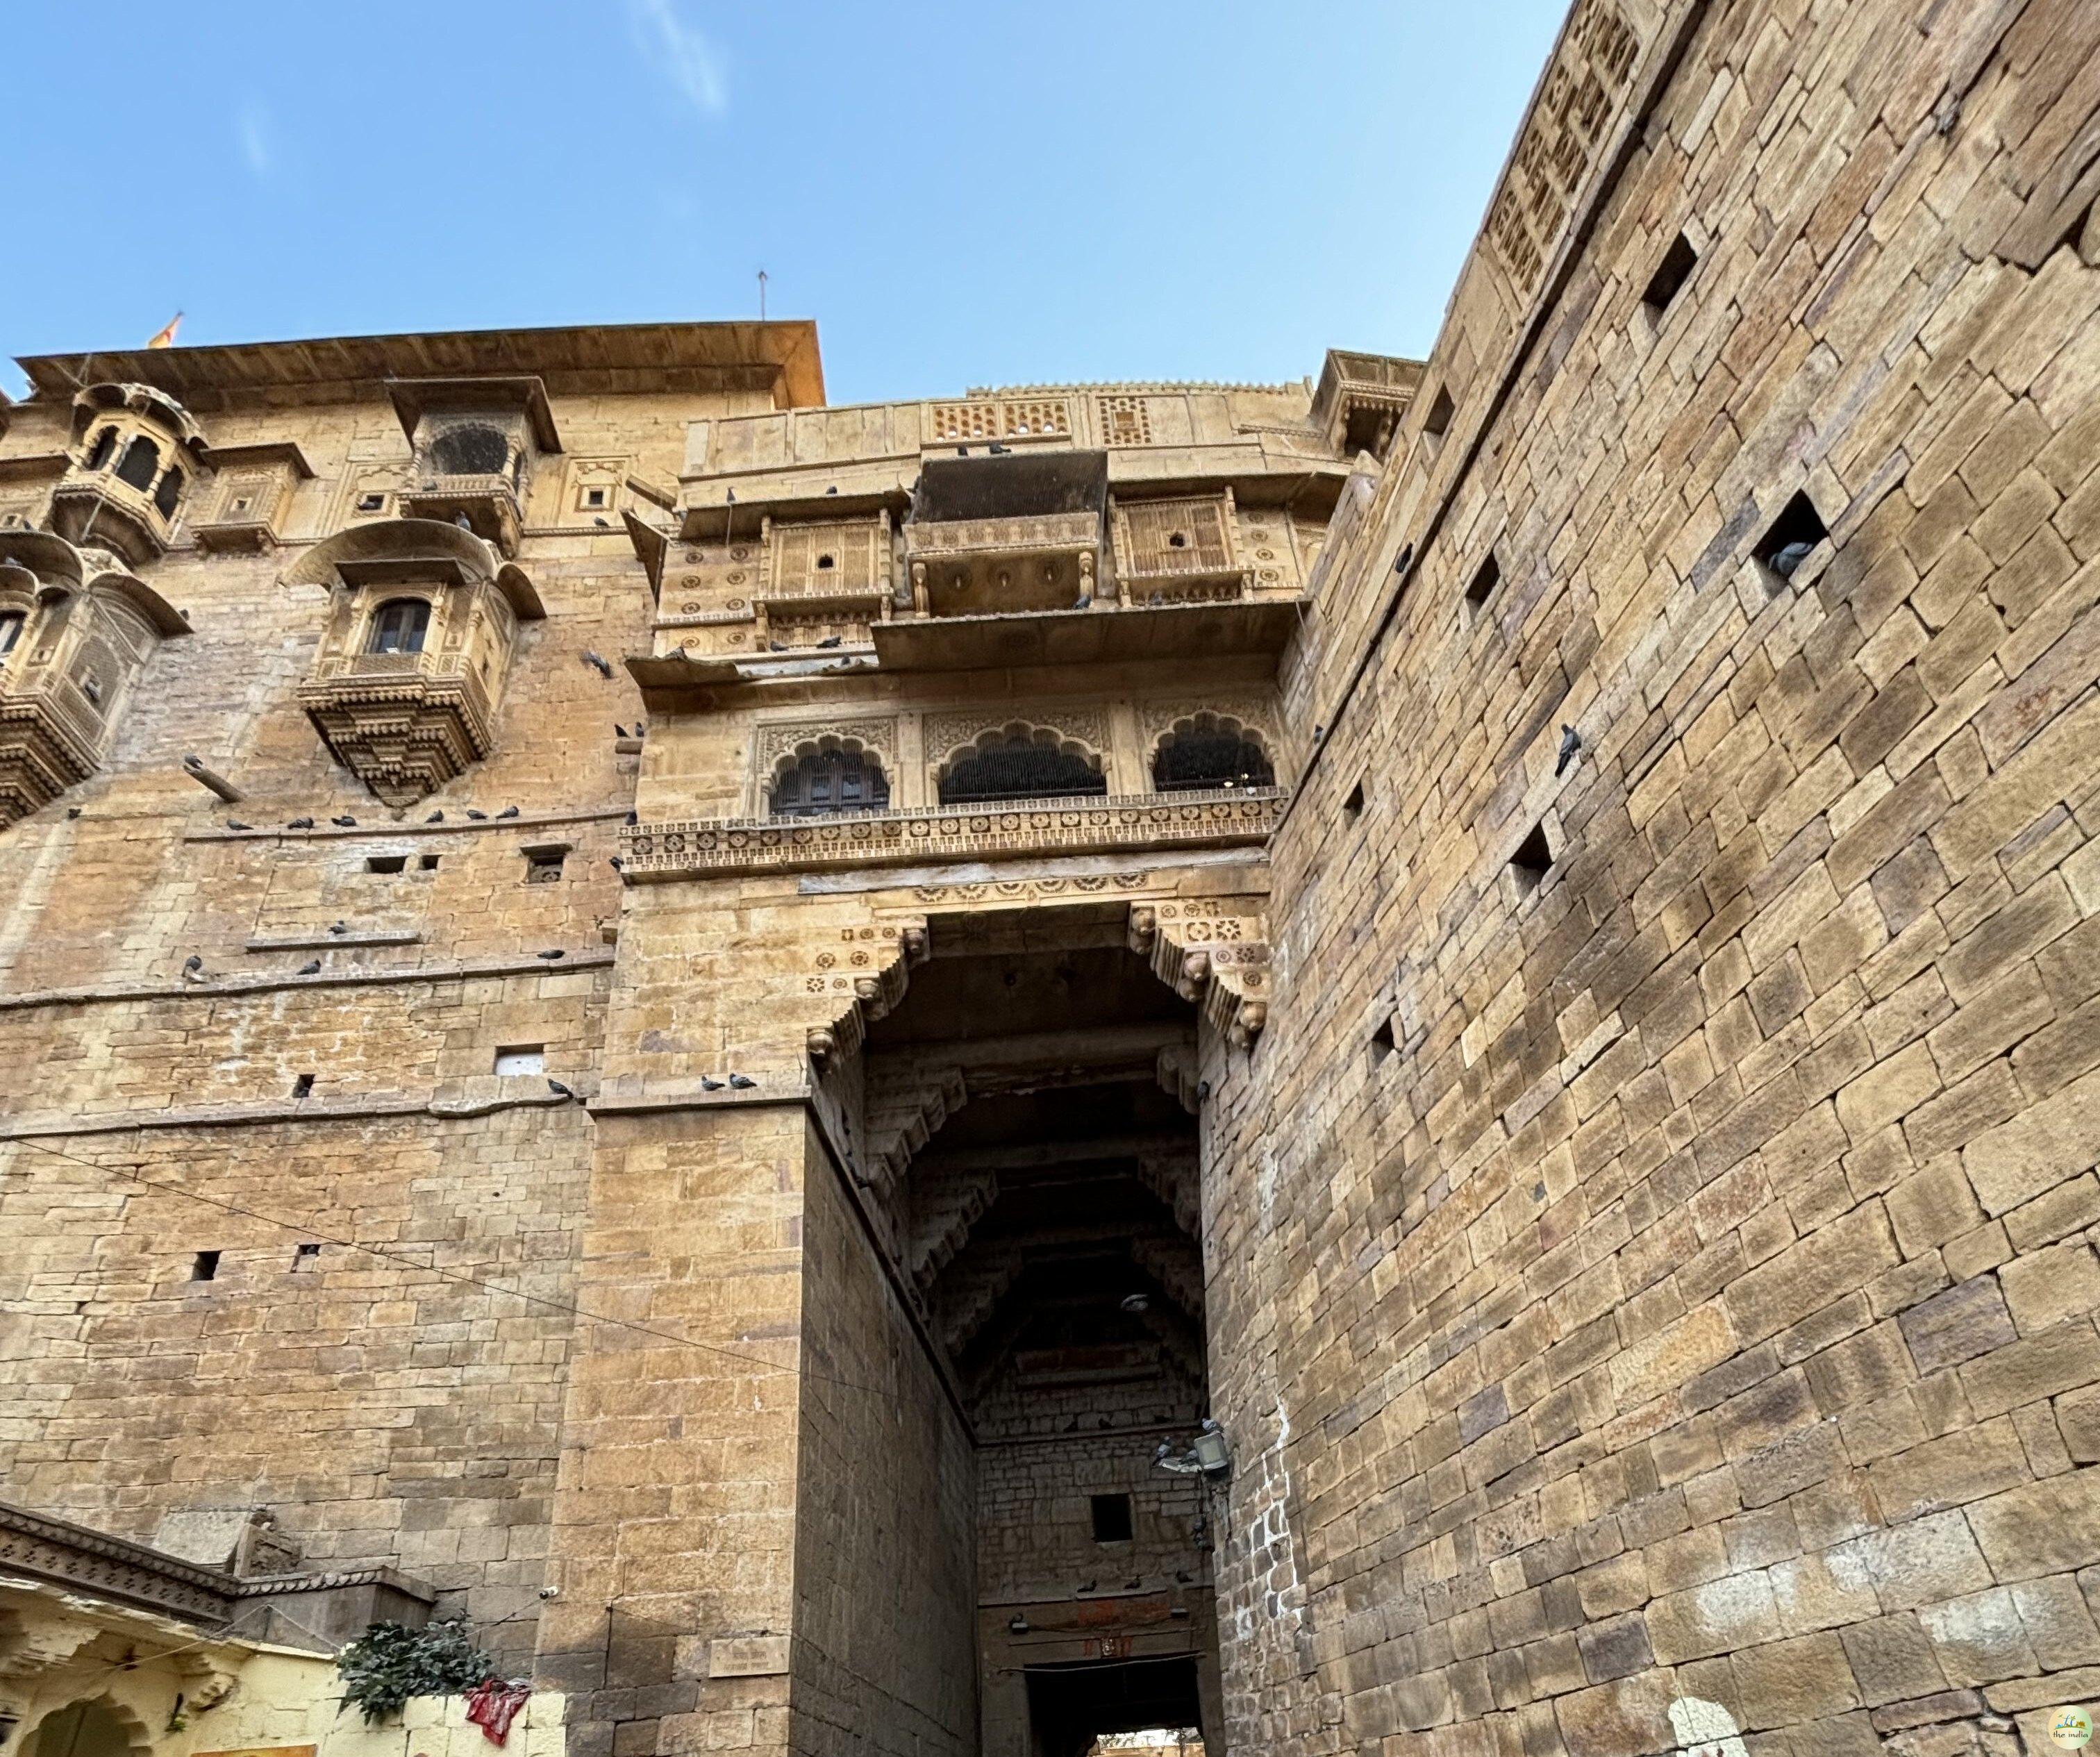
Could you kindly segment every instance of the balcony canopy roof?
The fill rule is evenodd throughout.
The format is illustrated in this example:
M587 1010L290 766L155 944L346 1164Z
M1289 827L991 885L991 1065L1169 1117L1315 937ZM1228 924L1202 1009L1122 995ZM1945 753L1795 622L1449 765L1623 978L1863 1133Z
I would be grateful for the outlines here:
M1035 450L979 456L973 446L968 457L928 458L920 468L911 517L920 522L1027 517L1103 510L1107 496L1108 458L1104 451Z

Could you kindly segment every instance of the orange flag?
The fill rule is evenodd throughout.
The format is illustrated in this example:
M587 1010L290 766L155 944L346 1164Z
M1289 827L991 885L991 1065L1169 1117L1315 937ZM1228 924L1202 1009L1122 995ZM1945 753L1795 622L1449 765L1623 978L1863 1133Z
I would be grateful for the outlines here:
M165 348L173 347L177 331L184 315L179 310L165 326L153 335L145 345L148 349Z

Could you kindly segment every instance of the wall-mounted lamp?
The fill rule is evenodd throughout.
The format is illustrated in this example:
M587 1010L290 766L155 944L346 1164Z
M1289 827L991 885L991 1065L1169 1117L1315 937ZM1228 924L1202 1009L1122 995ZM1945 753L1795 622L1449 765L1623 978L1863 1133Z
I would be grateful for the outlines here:
M1231 1469L1229 1447L1221 1427L1212 1419L1206 1418L1189 1451L1176 1455L1170 1444L1162 1441L1154 1456L1155 1467L1176 1474L1201 1475L1211 1480L1221 1480L1229 1476Z
M1016 1635L1021 1635L1030 1632L1031 1627L1024 1614L1017 1614L1010 1621L1008 1625L1009 1631Z

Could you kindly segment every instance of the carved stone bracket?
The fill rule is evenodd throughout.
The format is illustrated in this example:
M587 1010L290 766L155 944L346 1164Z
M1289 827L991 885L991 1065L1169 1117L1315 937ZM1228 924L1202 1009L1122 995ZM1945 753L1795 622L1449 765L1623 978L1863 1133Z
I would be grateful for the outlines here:
M866 1106L870 1139L867 1184L886 1190L897 1188L915 1155L951 1115L968 1101L968 1092L960 1069L950 1067L917 1068L888 1078L871 1073Z
M854 1054L864 1041L867 1026L898 1006L905 994L910 967L928 956L927 929L922 919L840 929L840 949L818 954L818 973L807 978L810 994L830 996L836 1009L826 1021L807 1027L805 1045L812 1061L821 1067L836 1056Z
M1235 1048L1249 1048L1265 1023L1269 995L1270 956L1264 903L1259 897L1238 896L1133 905L1129 921L1130 949L1147 958L1155 973L1185 999L1196 1003Z
M911 1269L913 1283L922 1295L962 1248L975 1225L997 1199L999 1186L996 1173L987 1167L947 1178L930 1194L913 1231Z

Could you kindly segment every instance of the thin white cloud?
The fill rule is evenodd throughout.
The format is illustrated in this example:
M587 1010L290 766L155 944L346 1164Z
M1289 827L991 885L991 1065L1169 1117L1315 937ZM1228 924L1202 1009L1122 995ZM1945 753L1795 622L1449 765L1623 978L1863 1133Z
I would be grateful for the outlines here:
M721 61L717 50L704 34L682 17L673 0L628 0L630 26L638 47L693 108L709 117L721 114L726 108L727 95Z
M258 178L267 178L273 169L274 157L268 131L267 117L260 105L250 101L243 106L236 120L236 135L240 152L251 172Z

